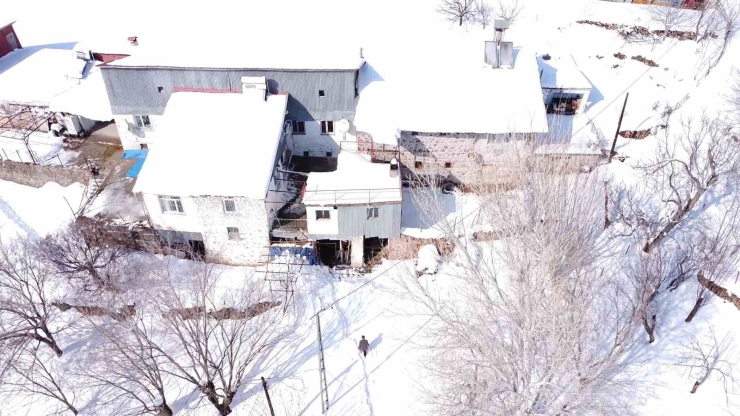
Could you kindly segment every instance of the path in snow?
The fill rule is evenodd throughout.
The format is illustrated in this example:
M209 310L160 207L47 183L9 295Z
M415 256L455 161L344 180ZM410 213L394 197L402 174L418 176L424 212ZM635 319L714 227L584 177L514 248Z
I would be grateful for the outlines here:
M35 231L27 225L7 203L0 197L0 211L13 223L26 233L26 235L34 239L38 237Z
M364 387L366 398L366 404L368 405L369 411L370 416L374 416L374 410L372 404L371 397L370 399L369 385L368 381L369 381L366 365L365 359L363 356L362 361L364 380Z

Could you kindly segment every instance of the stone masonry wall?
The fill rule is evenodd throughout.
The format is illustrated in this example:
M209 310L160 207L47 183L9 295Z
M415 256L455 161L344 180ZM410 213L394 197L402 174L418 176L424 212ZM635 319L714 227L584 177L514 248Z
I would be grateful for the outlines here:
M246 198L196 197L192 199L198 207L199 219L202 224L202 233L206 249L206 254L210 261L235 265L253 265L265 259L261 258L269 244L269 233L267 216L264 201ZM237 213L225 212L223 203L224 199L232 199L236 201ZM235 227L239 229L240 240L230 240L226 227Z
M49 182L55 182L65 187L77 182L86 185L92 177L90 172L85 169L68 168L57 166L42 166L26 163L3 160L0 163L0 179L38 188Z

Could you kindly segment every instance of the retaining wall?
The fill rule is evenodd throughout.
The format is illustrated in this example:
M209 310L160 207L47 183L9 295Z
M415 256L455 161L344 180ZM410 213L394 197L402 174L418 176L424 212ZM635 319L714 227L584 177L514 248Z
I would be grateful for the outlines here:
M37 188L41 187L48 182L55 182L65 187L77 182L86 185L92 177L91 173L87 169L68 168L57 166L42 166L29 163L24 163L4 160L0 160L0 179L10 181Z

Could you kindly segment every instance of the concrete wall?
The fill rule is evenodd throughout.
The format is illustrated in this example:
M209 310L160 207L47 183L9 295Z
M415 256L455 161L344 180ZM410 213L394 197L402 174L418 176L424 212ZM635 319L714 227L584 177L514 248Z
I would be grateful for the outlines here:
M336 131L336 122L339 120L331 120L335 122L335 132L331 134L321 134L321 121L305 121L306 134L294 134L295 155L304 156L304 152L309 151L308 156L317 157L336 157L340 151L342 141L355 142L356 140L354 126L348 133L343 133ZM331 156L327 156L327 152L331 152Z
M66 168L57 166L41 166L32 164L1 160L0 163L0 179L38 188L49 182L56 182L65 187L77 182L86 186L92 177L91 173L87 170L81 169Z
M339 211L331 206L322 207L310 206L306 206L307 220L307 226L308 234L311 235L337 236L339 228ZM316 210L330 210L330 219L316 219Z
M121 115L113 117L124 149L141 149L141 144L145 144L150 147L154 143L157 136L157 127L162 118L161 116L149 115L151 127L145 128L138 128L135 123L133 115Z
M198 233L202 236L206 249L206 254L209 260L222 263L238 265L254 264L260 261L264 250L269 244L268 218L264 201L245 198L231 198L207 196L191 197L181 197L184 213L163 213L159 204L158 195L144 194L143 199L155 229L192 233ZM224 199L231 199L235 201L237 209L235 213L225 211L223 203ZM239 229L240 240L230 240L226 227L235 227Z

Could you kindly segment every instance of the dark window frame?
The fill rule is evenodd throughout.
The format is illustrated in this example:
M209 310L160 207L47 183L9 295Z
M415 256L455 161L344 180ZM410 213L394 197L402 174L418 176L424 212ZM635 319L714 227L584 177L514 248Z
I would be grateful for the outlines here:
M227 232L228 240L233 241L240 241L241 237L240 232L238 227L225 227L227 228Z
M321 121L321 133L324 134L333 134L334 132L334 121Z
M319 210L316 210L315 213L316 220L330 220L331 218L331 211L327 209L323 209Z
M305 121L293 120L291 120L293 134L298 135L304 135L306 134L305 127Z
M367 219L375 219L379 218L379 208L377 207L368 207L367 210Z

